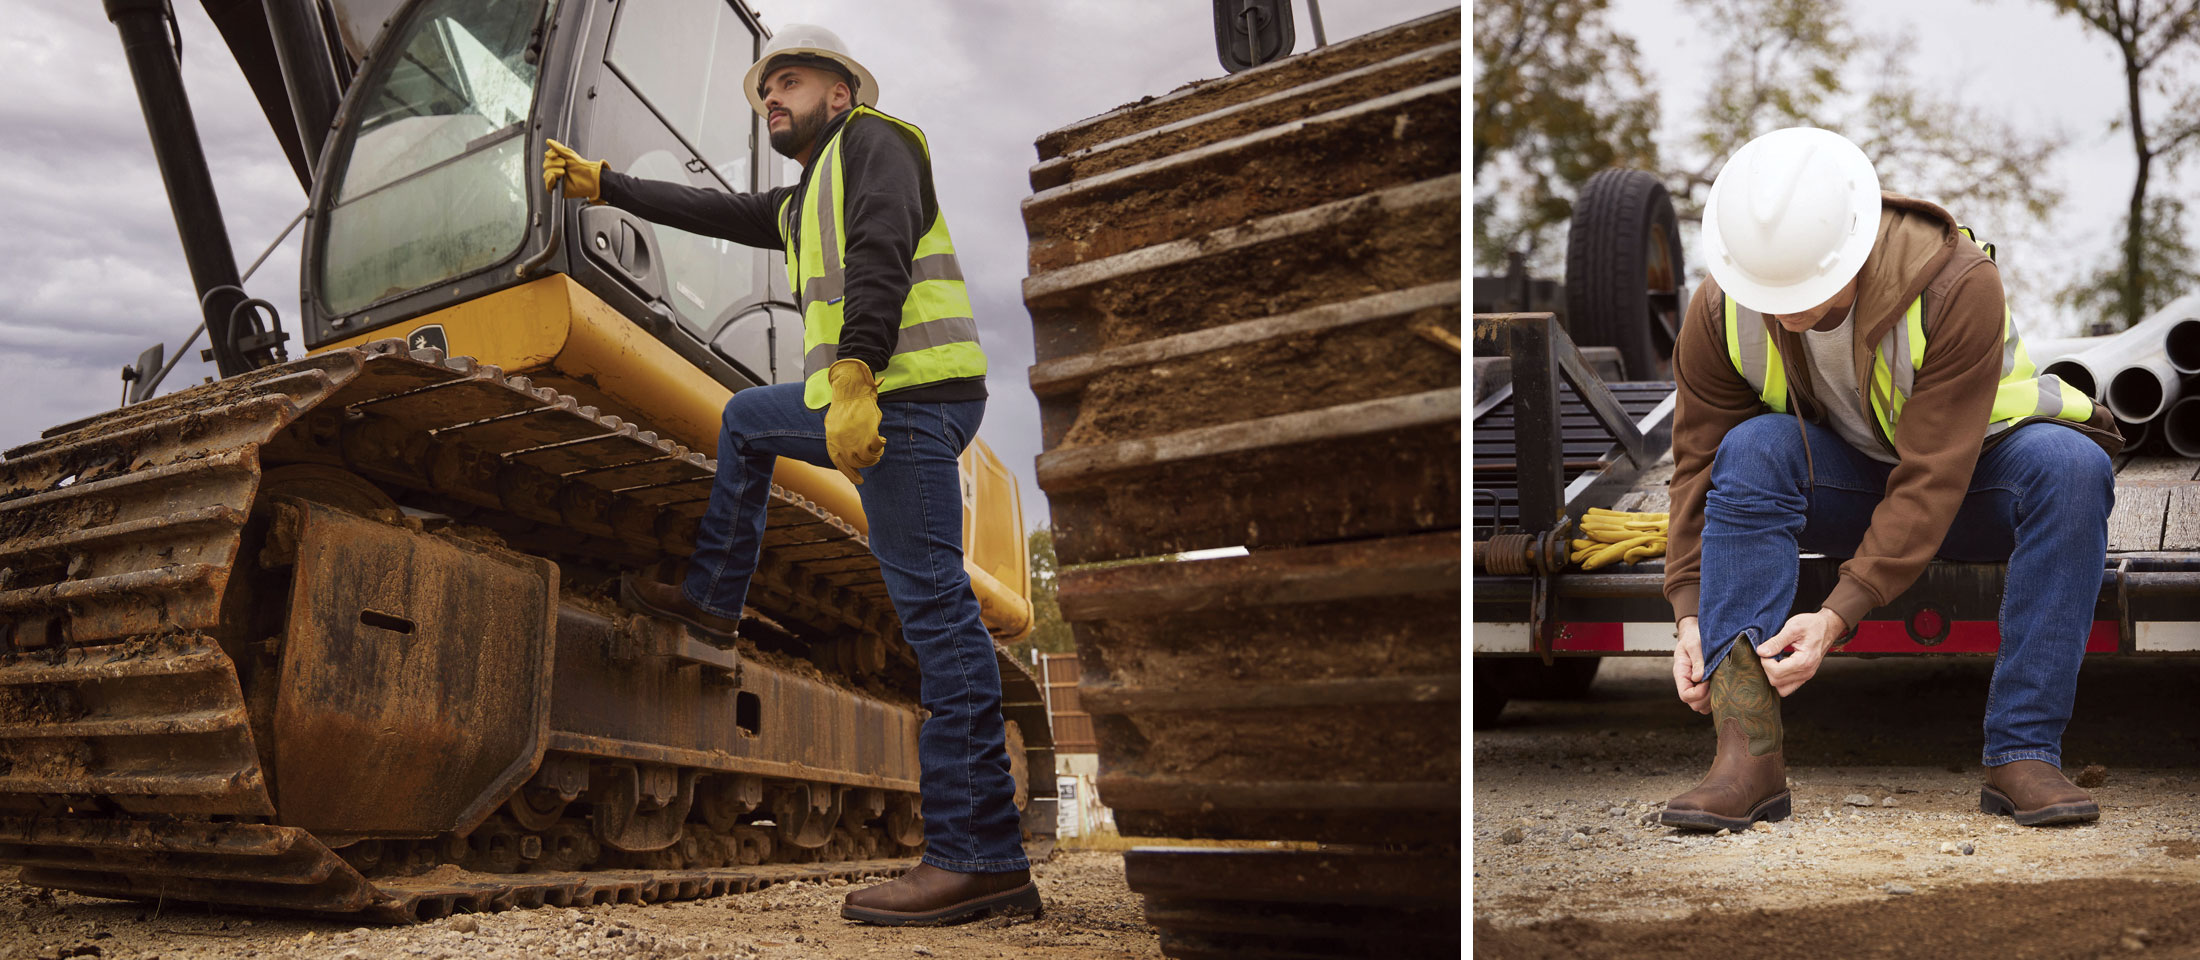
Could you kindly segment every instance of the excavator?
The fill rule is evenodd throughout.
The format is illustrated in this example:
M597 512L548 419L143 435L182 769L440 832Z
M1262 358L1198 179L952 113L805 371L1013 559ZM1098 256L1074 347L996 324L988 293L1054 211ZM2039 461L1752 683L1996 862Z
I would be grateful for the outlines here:
M245 294L180 77L181 36L168 0L104 0L132 73L188 263L218 379L162 394L162 347L125 370L125 405L48 431L0 458L0 857L25 883L107 897L273 908L403 922L472 910L706 897L789 880L889 876L912 867L922 842L916 668L881 580L856 492L837 472L781 460L741 640L729 647L617 606L608 587L623 574L678 577L709 496L719 413L734 391L801 377L801 330L780 257L545 194L530 162L553 137L638 176L739 192L790 182L739 87L769 32L745 0L202 0L306 191L298 316ZM1017 482L981 440L962 459L966 563L990 633L1007 644L1031 629ZM1056 814L1047 781L1055 765L1041 691L1016 661L1000 654L1010 756L1033 855L1050 850Z

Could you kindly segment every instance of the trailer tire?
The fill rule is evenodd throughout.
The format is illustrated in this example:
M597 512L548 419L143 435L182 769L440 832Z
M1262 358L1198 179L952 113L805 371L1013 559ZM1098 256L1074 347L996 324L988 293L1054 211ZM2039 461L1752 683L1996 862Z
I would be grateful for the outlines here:
M1578 345L1615 347L1620 353L1629 378L1637 380L1670 379L1671 359L1687 306L1686 272L1677 219L1669 193L1655 175L1642 170L1614 169L1603 170L1589 179L1575 202L1570 225L1565 280L1568 332Z
M1603 661L1602 657L1557 658L1547 667L1534 660L1519 661L1526 667L1517 678L1512 695L1516 699L1578 700L1586 697Z
M1472 665L1473 675L1472 723L1474 729L1480 730L1495 726L1509 700L1505 679L1497 674L1510 672L1503 669L1505 662L1492 660L1478 660Z
M1474 707L1474 729L1482 729L1495 725L1505 705L1513 700L1577 700L1586 698L1603 661L1601 657L1560 657L1547 667L1536 658L1478 658L1473 665Z

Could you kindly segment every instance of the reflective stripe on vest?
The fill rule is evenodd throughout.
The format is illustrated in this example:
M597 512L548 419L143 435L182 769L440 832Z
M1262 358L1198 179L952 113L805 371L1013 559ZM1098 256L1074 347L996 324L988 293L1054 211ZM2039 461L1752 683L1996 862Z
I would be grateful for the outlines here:
M2092 400L2054 375L2039 375L2005 306L2001 374L1985 435L1999 434L2028 418L2044 417L2084 423L2093 415ZM1872 351L1870 406L1889 448L1904 407L1913 392L1918 369L1924 365L1927 348L1925 299L1922 295L1910 304L1901 320ZM1782 359L1763 315L1722 297L1725 334L1731 363L1772 411L1785 413L1788 408L1788 389ZM1958 228L1992 257L1993 245L1975 240L1968 228Z
M828 406L831 394L824 373L838 357L845 302L846 221L841 139L857 115L869 114L894 124L914 137L929 162L929 145L919 128L868 107L859 107L821 149L798 207L791 194L780 208L780 224L786 248L789 283L804 316L804 401L812 409ZM966 287L943 216L938 214L918 241L910 264L911 287L902 305L897 343L877 386L881 393L944 380L984 376L986 367Z
M2039 376L2006 309L2002 371L1985 434L1992 437L2028 418L2046 417L2082 423L2092 417L2093 403L2085 394L2051 374ZM1908 307L1902 322L1882 338L1872 355L1869 404L1889 446L1926 355L1923 296ZM1730 357L1735 368L1774 412L1787 412L1787 385L1778 350L1769 336L1764 316L1726 299L1724 308Z
M1731 297L1722 297L1724 304L1725 334L1730 360L1771 410L1781 413L1787 412L1788 389L1781 354L1769 335L1761 314L1741 308Z

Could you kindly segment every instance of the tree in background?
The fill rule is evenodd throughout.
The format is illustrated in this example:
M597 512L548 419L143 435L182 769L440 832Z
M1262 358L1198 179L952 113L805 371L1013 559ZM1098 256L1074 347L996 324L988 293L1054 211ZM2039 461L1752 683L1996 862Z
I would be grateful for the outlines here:
M1488 0L1475 4L1473 45L1475 61L1472 168L1475 183L1474 222L1476 263L1487 268L1501 267L1508 252L1523 251L1537 272L1552 273L1565 248L1563 229L1572 216L1572 200L1581 184L1596 172L1615 165L1656 169L1657 102L1639 66L1633 40L1615 32L1606 22L1608 0Z
M2118 262L2064 291L2065 303L2120 319L2125 327L2136 323L2149 312L2192 289L2199 280L2182 237L2183 203L2171 197L2149 197L2150 182L2157 159L2168 173L2200 143L2200 85L2180 74L2179 67L2191 67L2200 44L2200 0L2047 0L2059 11L2070 15L2112 40L2122 61L2126 91L2125 113L2110 129L2129 131L2138 165L2124 221L2124 239ZM2171 106L2160 118L2148 120L2148 93Z
M1688 143L1688 162L1667 169L1664 175L1682 221L1700 225L1702 203L1725 160L1752 138L1782 127L1805 125L1833 130L1850 138L1870 157L1885 189L1939 203L1982 235L2020 257L2037 248L2063 195L2046 176L2049 163L2067 140L2060 132L2028 135L1999 117L1963 103L1961 88L1920 82L1909 66L1920 58L1911 38L1860 33L1849 25L1847 7L1837 0L1688 0L1702 22L1704 36L1722 40L1714 77L1696 115L1700 127ZM2038 272L2003 271L2012 300L2021 300L2042 278Z
M1707 189L1728 157L1749 139L1784 126L1811 125L1842 132L1871 156L1886 188L1939 203L2002 247L2004 263L2031 255L2047 261L2046 225L2063 199L2047 170L2066 139L2058 130L2041 136L2021 131L1996 114L1966 104L1961 87L1920 81L1910 66L1922 56L1910 39L1856 31L1841 0L1687 0L1712 48L1714 76L1689 136L1660 148L1654 137L1660 111L1632 40L1607 24L1608 0L1504 0L1476 5L1474 143L1476 263L1485 269L1501 268L1507 252L1526 252L1533 272L1555 277L1575 191L1591 174L1613 165L1658 170L1674 199L1691 250ZM2021 303L2045 278L2041 271L2004 270L2011 299Z
M1074 642L1070 627L1062 618L1057 598L1058 565L1050 527L1041 527L1027 534L1033 628L1028 636L1008 648L1019 662L1028 666L1033 662L1032 652L1065 653L1074 651Z

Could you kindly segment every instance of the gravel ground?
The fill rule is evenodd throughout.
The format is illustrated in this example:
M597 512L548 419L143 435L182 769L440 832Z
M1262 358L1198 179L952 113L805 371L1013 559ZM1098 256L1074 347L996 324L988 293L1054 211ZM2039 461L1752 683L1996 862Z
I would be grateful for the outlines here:
M2092 956L2097 949L2200 952L2200 930L2142 918L2157 906L2181 916L2200 898L2199 714L2190 693L2200 676L2200 660L2100 661L2085 666L2075 720L2065 738L2065 770L2075 776L2086 766L2104 817L2093 825L2031 829L1978 812L1980 719L1991 663L1953 659L1837 659L1786 703L1786 746L1795 817L1728 837L1677 831L1654 824L1664 800L1695 785L1714 750L1709 719L1689 712L1674 698L1668 660L1609 660L1586 701L1512 703L1498 727L1473 734L1472 891L1479 954L1497 956L1617 956L1701 952L1706 921L1747 912L1753 928L1813 930L1813 910L1871 907L1873 918L1912 917L1916 932L1889 925L1878 944L1905 955L1927 934L1971 936L1948 947L1963 950L2040 946L2040 956ZM2078 938L2061 947L2027 937L1992 903L2064 903L2094 911L2058 928ZM1850 955L1874 947L1808 933L1789 938L1768 956ZM2115 912L2096 908L2124 896Z
M820 957L1030 957L1051 960L1143 960L1160 957L1154 931L1143 922L1140 899L1127 890L1120 853L1063 851L1033 870L1047 905L1041 920L993 918L950 928L880 928L842 920L837 914L846 886L799 883L772 887L752 894L674 903L524 910L454 918L408 927L361 927L355 923L207 909L201 905L127 903L51 893L17 884L11 870L0 874L0 960L94 957L103 960L228 960L246 958L452 960L534 960L541 957L580 960L773 960Z

